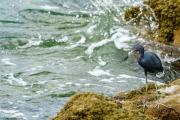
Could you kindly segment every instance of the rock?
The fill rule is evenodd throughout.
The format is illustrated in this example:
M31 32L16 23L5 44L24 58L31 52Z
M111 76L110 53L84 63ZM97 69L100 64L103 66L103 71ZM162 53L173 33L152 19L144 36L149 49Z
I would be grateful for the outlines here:
M166 0L168 1L160 0L144 0L144 3L149 6L150 6L151 10L149 8L140 6L132 7L126 10L125 15L124 13L125 19L126 21L130 21L136 23L134 24L139 26L139 22L144 22L144 26L145 24L147 26L151 22L155 22L159 24L157 29L153 31L151 31L151 27L149 27L149 28L151 32L145 32L147 33L146 36L147 36L151 33L154 37L155 38L160 42L168 44L172 42L173 40L173 44L177 46L180 46L180 2L177 0ZM155 17L154 15L152 12L153 9L154 14L155 13ZM149 18L153 18L152 19L150 22ZM148 24L146 24L147 22ZM145 19L146 18L148 19Z
M174 32L174 40L173 44L180 47L180 29L175 31ZM180 20L179 19L179 21L180 21Z
M179 20L180 12L180 2L177 1L179 0L169 0L165 1L161 0L149 0L149 1L145 3L147 4L152 8L155 13L156 16L158 20L159 25L158 30L158 39L161 43L162 42L166 43L167 36L169 33L173 33L176 30L180 29L180 24Z
M158 96L155 95L156 91L154 83L149 83L148 86L148 90L146 93L146 87L144 86L141 88L127 92L121 92L112 98L94 93L84 92L86 93L77 93L73 96L71 98L66 104L64 107L52 120L179 120L180 118L180 79L178 79L169 84L158 86ZM145 99L148 104L148 108L143 111L142 108L143 102ZM157 96L159 99L160 105L159 109L157 109L156 105Z
M146 114L149 114L157 117L158 119L163 120L179 120L180 118L180 114L178 112L171 108L165 107L161 105L160 104L160 109L159 110L153 106L154 107L150 107L146 110Z
M120 97L121 99L119 99L121 101L122 105L123 108L134 109L142 109L143 102L146 98L146 102L148 102L148 107L145 111L145 114L154 116L155 117L161 120L179 120L180 118L180 79L178 79L167 85L164 85L158 86L158 96L160 104L160 108L158 110L157 107L157 97L155 93L155 87L153 83L149 83L148 86L148 90L146 94L145 89L145 87L140 88L140 89L129 91L128 93L122 92L117 94L114 98L114 99L118 100ZM122 100L122 98L123 98L125 99Z
M140 12L140 7L136 6L132 7L125 12L124 17L126 21L129 21L133 19L135 20L133 22L138 25L139 25L140 19L136 17L138 17L138 13L139 15L141 11ZM136 18L137 18L137 19L136 20Z
M173 68L174 69L178 71L180 71L180 59L179 59L175 60L175 61L171 63L171 65Z
M163 88L159 90L162 94L163 93L167 94L167 96L163 98L162 97L159 101L160 103L160 107L158 110L155 105L157 104L154 102L151 103L151 104L146 111L146 115L147 114L157 117L161 120L179 120L180 118L180 79L179 79L177 80L172 83L171 82L171 86Z
M74 95L70 100L64 107L57 115L56 117L51 120L134 120L132 119L139 120L158 120L149 115L146 115L142 113L137 110L126 110L121 108L117 102L107 97L93 93L79 93L75 95Z
M171 83L173 85L180 85L180 78L176 80Z

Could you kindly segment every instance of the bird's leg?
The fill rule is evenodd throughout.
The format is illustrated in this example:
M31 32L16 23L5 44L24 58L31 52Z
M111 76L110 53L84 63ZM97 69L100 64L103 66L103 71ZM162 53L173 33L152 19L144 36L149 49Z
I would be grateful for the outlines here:
M142 107L143 105L143 113L145 110L146 107L147 109L147 91L148 93L147 88L148 90L147 86L148 88L147 83L147 71L144 71L146 80L146 92L144 100L142 101L143 103Z
M147 81L147 71L144 71L146 80L146 94L148 90Z
M157 89L158 91L157 81L155 79L155 84L156 94L156 98L157 102L156 100L156 105L155 108L156 106L159 111L159 95Z
M160 109L160 105L164 106L165 107L170 108L168 106L160 103L159 99L159 95L158 90L157 81L155 79L155 83L156 93L156 98L157 98L156 102L156 106L155 106L157 109L158 111Z

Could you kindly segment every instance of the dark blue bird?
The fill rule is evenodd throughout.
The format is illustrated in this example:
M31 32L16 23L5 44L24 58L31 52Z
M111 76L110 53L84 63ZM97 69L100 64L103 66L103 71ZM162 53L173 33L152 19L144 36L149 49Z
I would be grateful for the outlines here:
M128 56L134 52L138 52L139 53L138 64L144 69L144 73L146 78L146 94L147 92L147 73L153 73L155 74L159 72L162 72L163 70L162 64L160 59L155 53L146 51L145 52L144 47L138 44L134 46L133 45L132 51L128 53ZM155 81L156 89L156 94L158 100L157 85L156 82ZM157 105L159 109L159 101L158 101L158 105ZM144 105L145 108L146 104L146 102Z
M152 52L144 51L144 47L138 44L134 46L133 46L131 54L133 52L138 52L139 54L138 63L144 70L145 75L146 79L146 84L147 82L147 75L148 71L150 73L155 73L155 74L159 72L162 72L163 70L162 64L160 59L156 54Z

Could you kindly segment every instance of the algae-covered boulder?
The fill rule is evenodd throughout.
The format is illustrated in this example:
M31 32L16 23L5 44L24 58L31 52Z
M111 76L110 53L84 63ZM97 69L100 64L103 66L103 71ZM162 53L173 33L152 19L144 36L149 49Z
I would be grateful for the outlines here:
M156 94L156 88L154 84L155 83L149 83L147 92L146 91L146 87L144 86L141 88L127 92L123 92L119 93L115 96L110 98L102 95L86 92L88 93L77 93L73 96L70 99L70 100L64 107L57 115L53 120L179 120L180 118L180 95L179 97L180 91L180 79L176 80L171 83L158 86L158 95L157 97ZM143 111L142 107L144 103L143 103L145 99L148 107ZM158 110L156 105L157 100L158 96L159 102L159 108Z
M133 22L138 25L139 25L140 20L141 19L137 16L141 13L140 8L141 7L136 6L132 7L129 9L127 9L124 15L124 17L126 21L129 21L133 19L135 20ZM137 17L138 17L138 18L137 19Z
M176 79L178 80L173 81L169 86L159 89L159 92L167 94L166 95L165 97L160 99L159 102L160 102L160 106L159 109L156 109L155 105L157 104L154 102L151 103L146 111L146 114L152 115L159 118L161 120L179 120L180 118L180 79Z
M155 14L158 19L159 27L158 31L159 35L159 40L164 42L166 38L167 38L169 33L173 33L176 34L175 31L180 29L180 4L179 0L165 0L167 1L161 0L148 0L147 4L154 10ZM175 43L179 43L180 42L180 39L178 39L176 37L176 41ZM179 42L178 42L177 41L178 40Z
M175 45L180 46L180 29L174 31L174 43ZM180 19L180 18L179 18ZM180 20L179 21L180 21Z
M165 0L167 1L161 0L145 0L143 4L147 5L152 9L144 8L141 6L132 7L125 11L125 20L129 21L133 19L134 23L138 24L137 22L146 18L150 19L150 16L154 17L152 13L152 10L155 14L156 19L152 19L151 22L156 21L159 25L156 31L157 31L157 36L158 34L157 40L164 43L171 42L173 41L174 45L180 46L180 34L179 36L180 30L180 4L179 0ZM141 8L141 12L140 10ZM145 20L144 22L146 22ZM155 33L154 35L156 35Z
M147 115L151 115L159 119L160 120L179 120L180 118L180 95L179 97L180 91L180 79L178 79L167 85L164 85L158 86L159 90L158 88L159 110L157 107L157 100L156 91L155 87L153 83L148 84L148 90L146 93L145 88L146 87L143 87L139 89L130 91L126 93L125 92L121 93L119 93L113 98L121 101L122 105L123 108L134 109L138 109L136 108L142 109L143 101L144 100L146 99L147 105L148 106L145 110L145 114Z
M107 97L93 93L79 93L75 95L70 99L70 100L64 107L57 115L53 120L156 120L156 118L154 118L148 115L146 115L137 110L132 110L122 109L120 105L116 102Z

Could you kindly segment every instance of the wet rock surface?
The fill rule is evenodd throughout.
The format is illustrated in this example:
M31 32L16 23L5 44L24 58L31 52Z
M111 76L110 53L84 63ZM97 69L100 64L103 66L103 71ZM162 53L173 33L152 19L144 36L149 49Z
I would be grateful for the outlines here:
M70 100L64 107L57 115L53 120L120 120L118 119L125 120L130 120L134 119L141 120L157 120L157 119L149 115L146 115L142 113L137 109L131 110L129 110L122 108L122 104L119 102L111 99L111 98L101 95L93 93L78 93L70 99Z
M92 120L98 119L99 120L120 120L118 119L125 120L130 120L134 119L141 120L179 120L180 118L180 79L178 79L169 84L163 85L158 86L158 96L155 94L156 92L154 83L149 83L148 86L148 90L146 93L146 88L145 86L139 89L130 91L128 92L121 92L117 94L113 97L109 97L102 95L94 93L79 93L75 94L59 113L57 115L53 120L81 120L85 119ZM143 109L144 99L147 103L147 107L144 111ZM159 110L157 107L157 96L159 100Z
M155 39L160 42L168 44L172 44L176 46L180 46L180 6L180 2L177 0L166 0L168 1L160 0L145 0L144 3L144 4L149 6L153 11L156 14L153 17L151 11L146 8L139 6L134 6L128 9L125 13L125 20L133 22L137 25L139 25L140 21L144 20L144 24L151 24L148 22L156 21L154 22L158 23L158 28L150 33L151 34L153 34ZM149 20L144 18L149 18L150 16L152 17L152 21L147 21ZM146 33L149 34L148 32ZM149 35L145 35L147 36Z

